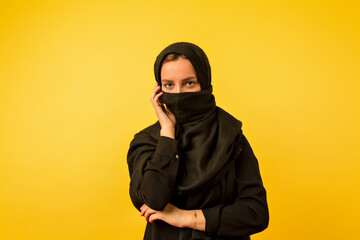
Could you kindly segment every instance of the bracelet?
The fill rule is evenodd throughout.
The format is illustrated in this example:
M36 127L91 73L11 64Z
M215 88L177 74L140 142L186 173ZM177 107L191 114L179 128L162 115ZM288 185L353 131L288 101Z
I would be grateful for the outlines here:
M194 218L195 216L194 228L192 229L196 230L196 226L197 214L195 209L194 212Z

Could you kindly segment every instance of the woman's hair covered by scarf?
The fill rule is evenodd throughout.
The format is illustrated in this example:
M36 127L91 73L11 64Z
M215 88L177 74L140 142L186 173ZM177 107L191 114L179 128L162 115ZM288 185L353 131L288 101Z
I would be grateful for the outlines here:
M170 45L165 48L157 57L154 66L154 71L156 80L161 87L161 67L165 57L169 54L174 53L185 55L189 60L193 66L197 75L198 80L203 91L211 86L211 68L207 57L204 51L198 46L192 43L186 42L178 42Z

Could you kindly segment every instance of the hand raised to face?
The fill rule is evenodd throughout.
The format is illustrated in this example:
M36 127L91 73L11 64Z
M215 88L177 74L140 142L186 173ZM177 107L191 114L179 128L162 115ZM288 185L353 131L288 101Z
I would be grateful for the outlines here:
M175 117L167 107L162 103L160 98L163 94L163 92L159 92L160 88L157 83L156 83L152 94L150 100L153 106L161 127L160 135L163 136L169 137L175 139L175 127L176 119Z

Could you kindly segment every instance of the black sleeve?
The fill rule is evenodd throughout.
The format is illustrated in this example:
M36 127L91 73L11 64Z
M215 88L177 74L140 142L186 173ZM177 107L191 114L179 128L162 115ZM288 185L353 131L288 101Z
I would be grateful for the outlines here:
M266 191L263 185L259 169L258 162L248 142L244 136L243 138L243 150L237 162L237 177L236 181L237 185L237 196L233 204L229 205L220 205L207 209L203 209L203 213L206 220L206 232L210 235L223 237L247 236L261 231L268 227L269 217L266 195Z
M127 157L130 175L130 196L134 205L138 210L144 203L154 210L161 210L165 208L172 195L179 166L179 144L177 140L162 136L156 141L147 134L145 133L138 133L134 138L130 145L130 148Z

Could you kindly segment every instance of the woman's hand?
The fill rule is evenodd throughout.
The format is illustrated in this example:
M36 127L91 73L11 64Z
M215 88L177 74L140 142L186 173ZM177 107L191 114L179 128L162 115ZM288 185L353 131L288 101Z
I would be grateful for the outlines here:
M182 210L171 204L169 202L166 207L162 211L157 211L152 209L145 204L143 204L141 208L140 216L144 216L146 221L152 223L156 220L161 220L175 227L182 228L193 228L196 226L197 230L205 231L205 219L203 214L201 210L196 210L197 216L195 219L194 210ZM195 223L196 220L196 225Z
M168 223L169 224L176 227L181 228L187 227L188 224L186 224L194 216L186 212L188 211L180 209L171 204L167 204L167 206L161 211L157 211L152 209L145 204L140 208L141 210L140 216L144 216L146 221L148 221L152 223L156 220L161 220Z
M175 139L175 125L176 121L175 117L168 108L167 109L161 101L160 98L163 94L163 92L159 93L158 92L160 89L160 87L157 82L156 82L154 90L151 96L150 100L153 106L161 127L160 135L163 136L169 137Z

